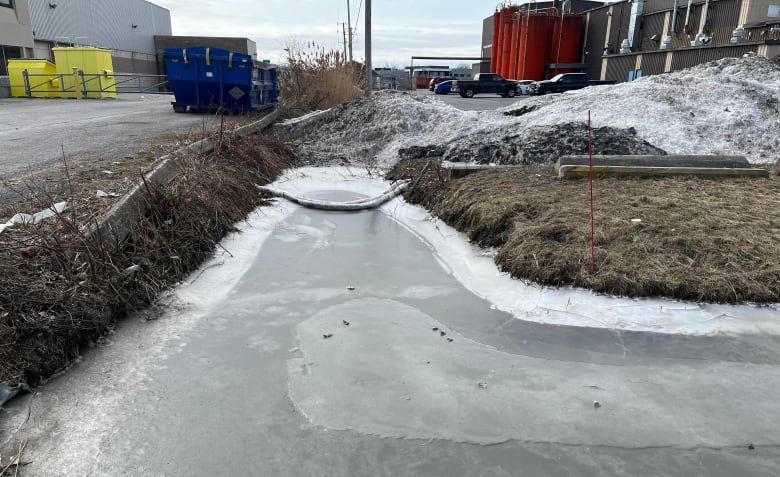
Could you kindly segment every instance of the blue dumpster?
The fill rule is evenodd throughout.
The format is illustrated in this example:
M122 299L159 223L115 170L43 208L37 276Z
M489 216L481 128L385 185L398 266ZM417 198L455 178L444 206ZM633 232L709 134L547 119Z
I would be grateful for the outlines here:
M186 112L188 108L195 111L222 110L229 113L260 110L273 106L276 100L276 66L258 63L249 55L232 52L224 49L204 47L194 47L183 49L172 48L164 50L163 54L167 69L168 81L176 99L172 104L175 112Z

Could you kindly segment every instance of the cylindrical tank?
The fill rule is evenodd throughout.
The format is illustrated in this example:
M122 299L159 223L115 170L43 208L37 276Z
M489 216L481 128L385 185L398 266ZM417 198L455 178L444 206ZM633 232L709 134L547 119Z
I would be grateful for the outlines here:
M527 10L519 12L518 17L519 34L518 39L518 57L515 78L519 80L526 79L523 75L524 73L524 69L525 57L527 48L526 43L528 16L529 14Z
M501 69L503 61L503 48L504 26L505 14L503 8L496 13L499 19L498 24L499 25L497 37L497 43L493 46L496 50L496 65L490 72L499 73Z
M498 73L503 76L508 72L510 56L511 34L511 13L509 8L504 8L502 11L502 23L501 56L500 69Z
M543 12L524 12L521 17L521 31L519 49L519 61L517 79L540 80L544 79L548 48L550 37L554 28L554 18Z
M548 61L555 64L578 63L581 61L581 44L583 21L583 17L578 14L565 14L556 17L554 38ZM577 70L561 68L553 68L548 71L548 75L551 77L559 73L573 72Z
M519 18L519 7L515 7L511 9L511 28L510 51L510 61L505 78L515 79L517 74L518 46L520 29Z
M491 48L491 52L490 71L492 72L496 71L497 65L497 58L499 49L498 44L499 35L500 27L500 16L498 11L495 11L493 18L493 27Z

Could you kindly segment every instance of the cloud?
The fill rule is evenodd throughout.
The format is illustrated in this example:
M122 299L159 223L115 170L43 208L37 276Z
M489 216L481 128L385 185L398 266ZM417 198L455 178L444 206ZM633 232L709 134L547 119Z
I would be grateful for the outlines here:
M224 0L220 2L201 0L152 0L157 4L170 10L174 35L247 37L256 42L259 57L281 63L283 56L283 49L292 37L303 42L313 41L327 49L343 50L342 22L346 22L346 0L267 0L260 2L249 0ZM488 7L483 15L473 9L473 4L455 0L446 3L447 9L441 9L441 2L417 2L398 0L394 2L373 3L373 16L372 35L373 49L372 62L377 65L393 64L399 66L408 64L412 56L478 56L480 52L482 17L492 13ZM357 30L353 49L355 58L361 61L364 57L364 8L360 0L352 0L352 21Z

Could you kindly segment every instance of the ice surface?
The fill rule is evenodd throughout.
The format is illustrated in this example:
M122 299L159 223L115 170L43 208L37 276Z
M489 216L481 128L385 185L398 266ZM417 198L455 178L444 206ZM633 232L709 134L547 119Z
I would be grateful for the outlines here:
M583 289L565 288L555 289L525 283L499 271L490 256L486 256L483 250L470 244L466 237L440 221L433 219L427 211L420 207L407 204L399 197L382 206L381 210L428 243L442 264L444 270L452 274L468 289L491 302L499 309L510 313L517 318L534 322L613 329L704 335L718 333L761 333L780 334L779 306L724 305L684 302L660 298L636 299L599 295ZM386 188L387 182L363 169L338 167L309 167L289 171L271 186L303 195L314 195L316 191L342 188L349 191L371 195Z
M300 351L289 360L289 394L298 409L314 424L330 429L351 430L374 435L404 438L439 439L490 444L509 440L631 447L666 446L678 447L742 445L741 438L733 433L735 421L752 429L751 440L775 442L780 416L774 411L773 386L780 384L780 370L776 367L727 363L697 363L692 374L690 362L612 367L606 373L600 364L541 359L501 352L468 339L416 309L396 301L368 298L350 301L325 309L296 326ZM750 406L732 406L743 399L745 389L751 389ZM686 399L673 399L685 388ZM592 405L598 399L601 409Z

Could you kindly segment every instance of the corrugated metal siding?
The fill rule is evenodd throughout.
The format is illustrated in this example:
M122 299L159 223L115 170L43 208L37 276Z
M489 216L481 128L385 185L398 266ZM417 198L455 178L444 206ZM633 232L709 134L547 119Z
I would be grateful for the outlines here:
M672 63L672 70L679 70L723 58L732 57L740 57L747 52L756 50L757 44L742 44L728 47L712 47L692 48L675 51Z
M625 55L615 56L609 57L607 64L606 79L621 82L627 82L628 72L635 70L636 58L636 54L627 54Z
M687 31L684 24L687 9L682 9L681 14L682 20L679 31L682 35L678 36L679 47L689 47L690 43L698 32L700 19L703 9L703 4L700 4L691 6L691 12ZM678 47L678 42L675 40L675 47Z
M658 12L662 12L671 10L674 8L675 0L650 0L646 2L644 9L645 14L650 14ZM679 0L678 6L681 2L683 4L687 4L687 0Z
M631 3L626 2L613 5L612 24L609 41L608 43L612 45L613 52L618 52L622 41L627 38L631 11Z
M588 53L585 56L586 72L590 78L599 78L601 70L602 64L603 51L605 47L604 40L606 37L606 30L609 16L605 15L609 8L600 8L591 12L589 16L589 23L587 29L587 36L585 39L585 51Z
M710 2L705 32L712 35L716 44L724 44L730 41L732 31L737 27L742 0L711 0ZM699 0L691 7L690 36L682 34L687 7L687 0L678 0L678 15L676 32L678 33L674 39L675 47L688 47L692 38L698 31L699 23L705 2ZM645 22L649 21L649 16L655 13L672 12L675 2L674 0L649 0L645 6Z
M756 44L732 46L730 40L732 31L737 27L742 0L711 0L708 15L704 32L713 36L713 44L706 47L693 48L689 46L698 31L704 4L701 0L692 5L688 33L684 31L686 12L688 4L686 0L680 0L676 32L673 38L673 51L672 70L678 70L720 58L731 56L740 56L749 51L755 51ZM666 51L656 50L666 33L663 29L665 12L671 12L674 6L674 0L649 0L646 4L642 27L641 48L643 57L641 67L645 75L664 73L666 62ZM598 78L601 74L604 44L608 19L607 13L609 6L591 11L585 47L589 53L586 58L587 72L591 78ZM615 54L619 51L620 44L627 35L631 4L627 2L612 5L613 11L611 32L608 40ZM606 79L626 82L628 72L635 68L636 54L607 56L606 67ZM756 39L764 39L768 34L768 27L748 31ZM654 34L658 36L658 43L649 40ZM720 48L712 48L716 44Z
M665 20L666 12L662 12L660 13L645 15L643 18L641 34L641 41L639 46L639 50L634 51L653 51L657 50L665 35L663 29ZM654 34L656 37L656 41L651 40Z
M155 54L154 40L154 35L171 35L170 11L144 0L78 0L58 1L55 8L49 8L50 0L29 0L35 39L52 41L60 37L67 37L74 41L76 37L87 37L88 41L81 42L91 45L106 48Z
M665 65L667 52L655 52L651 53L643 53L641 67L644 76L661 74L665 72Z
M734 29L738 27L739 17L742 1L740 0L720 0L722 1L711 2L709 7L707 23L705 25L705 32L712 36L714 43L720 45L729 44Z

